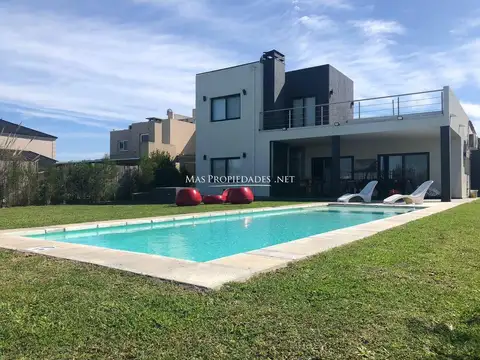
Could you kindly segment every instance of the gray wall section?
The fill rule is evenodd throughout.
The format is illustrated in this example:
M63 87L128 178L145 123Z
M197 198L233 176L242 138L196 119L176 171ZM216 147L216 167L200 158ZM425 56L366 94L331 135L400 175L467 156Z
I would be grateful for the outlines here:
M329 95L329 64L315 67L303 69L287 72L285 75L286 80L285 93L285 108L293 108L293 101L295 98L314 97L316 98L316 104L324 104L328 103Z
M352 80L332 66L329 66L329 89L334 91L329 100L331 104L329 107L330 120L332 123L336 121L343 122L353 119L353 107L351 107L350 103L354 98L354 84Z
M450 202L451 200L451 141L451 130L450 126L440 126L441 162L441 202Z
M266 52L262 58L262 62L264 67L263 75L264 107L264 111L278 109L282 109L284 106L283 94L285 81L285 67L284 56L273 50L272 51Z
M471 161L470 167L471 181L471 189L474 190L480 190L480 150L475 150L471 152L470 162Z

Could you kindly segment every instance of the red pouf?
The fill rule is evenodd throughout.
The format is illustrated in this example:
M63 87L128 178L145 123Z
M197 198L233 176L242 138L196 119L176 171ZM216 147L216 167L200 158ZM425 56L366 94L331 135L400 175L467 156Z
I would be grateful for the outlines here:
M176 205L179 206L194 206L199 205L202 201L202 197L199 191L193 188L184 188L186 189L181 189L177 192L176 199Z
M225 201L222 195L205 195L203 198L203 203L206 204L223 204Z
M251 189L247 187L241 187L239 188L232 188L230 189L228 194L229 202L232 204L248 204L254 201L254 197L253 193Z
M228 189L224 190L221 196L222 197L224 202L227 203L229 202L229 196L230 188L226 188Z

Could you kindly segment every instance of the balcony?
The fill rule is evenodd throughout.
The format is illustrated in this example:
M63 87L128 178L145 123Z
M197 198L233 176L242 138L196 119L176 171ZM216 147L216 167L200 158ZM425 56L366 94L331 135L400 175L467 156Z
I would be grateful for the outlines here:
M401 119L405 118L436 114L443 114L444 108L444 89L373 98L303 107L265 111L261 115L260 130L264 131L269 130L286 130L290 128L317 126L337 126L343 124L350 124L370 122L394 119Z

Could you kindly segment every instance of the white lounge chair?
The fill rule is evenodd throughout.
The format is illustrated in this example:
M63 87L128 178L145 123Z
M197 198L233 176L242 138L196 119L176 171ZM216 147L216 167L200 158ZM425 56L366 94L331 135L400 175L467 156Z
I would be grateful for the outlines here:
M414 192L409 195L405 195L397 194L390 196L384 199L383 203L388 204L393 204L402 199L406 204L422 204L425 196L430 187L434 181L430 180L420 185Z
M371 181L359 192L361 193L353 194L347 194L343 195L337 199L337 202L349 202L352 198L356 197L360 197L365 203L371 202L372 195L376 185L377 185L378 181Z

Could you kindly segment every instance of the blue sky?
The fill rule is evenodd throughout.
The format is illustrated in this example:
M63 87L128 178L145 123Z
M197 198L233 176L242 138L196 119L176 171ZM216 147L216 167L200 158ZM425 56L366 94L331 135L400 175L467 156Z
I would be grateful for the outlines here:
M263 52L274 48L286 54L287 70L330 63L355 81L355 98L360 98L441 88L445 85L451 85L467 112L480 128L480 7L478 0L437 1L431 0L386 1L382 0L165 0L0 0L0 117L58 136L57 153L59 160L98 158L109 151L109 132L150 116L164 116L168 107L181 114L190 114L194 105L195 73L259 59Z

